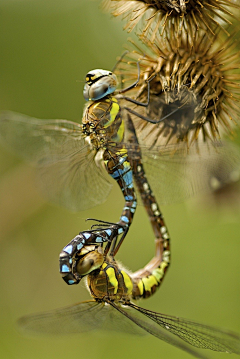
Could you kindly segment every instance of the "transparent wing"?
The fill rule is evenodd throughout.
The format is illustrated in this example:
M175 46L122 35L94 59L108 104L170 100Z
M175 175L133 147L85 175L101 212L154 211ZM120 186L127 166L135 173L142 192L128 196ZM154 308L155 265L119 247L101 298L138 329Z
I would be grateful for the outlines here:
M148 107L134 106L135 113L130 115L125 111L126 128L128 129L129 121L134 123L137 138L136 149L140 146L147 179L161 205L183 200L201 192L213 191L233 182L240 178L240 149L230 144L218 142L215 122L204 123L205 118L204 105L201 101L200 97L195 95L186 85L177 90L166 89L157 95L151 93ZM139 92L139 99L146 103L146 88ZM160 122L155 124L150 123L142 118L141 115ZM129 149L134 160L134 144L130 144ZM156 80L153 79L149 86ZM190 144L190 150L186 147ZM134 139L130 137L130 142ZM129 140L126 134L127 142Z
M191 347L161 328L155 323L149 319L144 317L138 309L140 307L133 305L133 308L126 306L118 306L113 302L109 302L115 309L121 313L130 320L135 323L138 327L143 329L150 334L164 341L169 344L174 346L198 358L207 359L208 357L192 348Z
M187 149L185 144L163 146L154 148L154 150L142 147L141 148L143 163L147 178L154 193L161 204L166 204L181 201L194 195L203 192L213 191L225 186L233 183L240 179L240 149L232 144L217 142L213 145L208 146L205 142L199 145L199 149L193 148ZM132 158L134 158L134 150L131 150Z
M141 313L159 326L152 334L165 341L169 342L167 337L163 333L161 327L168 332L173 334L189 344L193 345L195 347L205 349L209 349L214 351L231 353L240 354L240 335L230 331L205 325L189 320L177 317L162 314L142 308L132 303L130 303L131 308L136 312ZM174 341L169 343L175 345Z
M95 330L104 330L122 332L139 335L144 335L147 333L140 328L139 328L132 322L128 320L120 313L108 304L102 303L98 303L91 299L90 301L82 302L78 304L63 308L43 313L31 315L23 317L18 320L18 325L21 331L30 334L51 334L56 335L61 334L80 333Z
M0 114L0 142L7 146L15 153L36 166L41 187L43 192L49 200L57 204L62 205L73 211L84 210L92 207L103 202L108 195L111 189L111 185L104 176L104 169L96 165L94 160L95 152L90 150L90 148L83 139L80 125L71 121L63 120L41 120L13 112L7 111Z
M181 318L165 315L148 310L131 303L126 306L119 305L111 301L107 303L99 303L93 300L39 314L30 315L20 318L18 322L19 329L24 332L30 334L49 334L54 335L86 332L99 329L100 330L114 331L137 335L144 335L148 333L193 355L198 358L206 358L206 356L196 351L180 340L179 338L195 347L209 349L216 351L240 354L240 337L238 334L201 324Z

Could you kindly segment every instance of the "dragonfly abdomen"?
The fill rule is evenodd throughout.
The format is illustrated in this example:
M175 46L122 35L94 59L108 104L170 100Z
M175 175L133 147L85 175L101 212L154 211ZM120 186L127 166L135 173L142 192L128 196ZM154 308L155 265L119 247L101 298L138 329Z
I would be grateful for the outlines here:
M158 266L151 271L147 271L146 268L147 266L143 269L137 272L132 275L132 279L134 284L134 289L132 293L132 298L135 299L143 298L147 298L154 294L161 283L164 277L166 271L169 265L170 260L169 256L166 256L161 262ZM152 260L149 264L151 264ZM155 258L152 259L156 259L156 256Z

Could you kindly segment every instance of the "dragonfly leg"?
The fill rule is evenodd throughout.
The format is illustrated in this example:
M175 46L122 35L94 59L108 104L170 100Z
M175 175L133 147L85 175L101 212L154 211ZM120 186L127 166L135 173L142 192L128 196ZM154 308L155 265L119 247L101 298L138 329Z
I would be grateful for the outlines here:
M132 163L133 175L144 205L150 220L154 232L156 245L155 256L144 268L132 274L132 277L135 281L136 286L134 296L135 298L142 297L146 298L153 294L160 285L170 264L170 237L161 212L155 197L147 180L142 162L140 146L139 148L133 123L129 115L128 120L129 140L130 144L133 144L133 152L132 157L129 149L130 158L132 158Z

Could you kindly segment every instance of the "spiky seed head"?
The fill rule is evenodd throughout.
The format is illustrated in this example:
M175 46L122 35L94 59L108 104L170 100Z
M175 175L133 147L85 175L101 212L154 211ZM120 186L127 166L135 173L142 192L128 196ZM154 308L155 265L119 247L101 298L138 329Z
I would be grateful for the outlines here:
M208 36L196 36L195 47L191 48L187 40L182 38L179 47L179 42L176 38L169 41L159 36L153 45L146 37L143 41L147 47L147 51L140 48L132 42L135 50L129 53L131 61L123 60L118 71L126 80L133 81L137 76L136 61L140 60L141 74L139 82L134 95L138 101L147 102L148 94L148 87L147 83L150 79L150 104L146 107L138 106L129 102L126 105L139 114L160 123L153 124L134 115L134 120L139 140L149 146L160 145L171 143L185 142L188 146L193 142L197 143L200 139L205 141L219 139L223 128L230 135L235 124L239 122L240 108L239 104L240 96L240 76L239 72L240 64L239 58L240 54L236 49L236 44L232 37L220 43L215 39L210 43Z
M220 27L226 32L225 26L231 24L233 17L233 13L240 9L240 6L230 0L147 0L104 0L103 5L104 9L109 10L116 17L121 15L127 22L125 27L130 33L140 22L140 36L147 36L151 42L154 42L156 34L163 34L169 38L179 36L180 32L188 36L190 45L193 46L196 33L200 28L210 36L214 34L215 27Z

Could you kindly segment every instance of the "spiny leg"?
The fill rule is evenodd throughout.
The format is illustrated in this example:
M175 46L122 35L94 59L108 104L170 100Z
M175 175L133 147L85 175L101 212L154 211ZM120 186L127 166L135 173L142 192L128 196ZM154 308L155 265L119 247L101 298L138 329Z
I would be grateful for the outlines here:
M144 268L132 274L132 278L136 284L135 291L133 294L134 298L142 297L146 298L153 294L161 283L170 264L170 237L161 212L158 206L156 199L153 194L150 186L147 180L142 162L141 152L136 135L133 123L129 115L127 124L129 132L129 142L133 145L132 151L134 151L131 157L131 149L129 154L132 159L132 163L133 175L144 205L149 217L155 236L155 241L156 245L155 256Z

